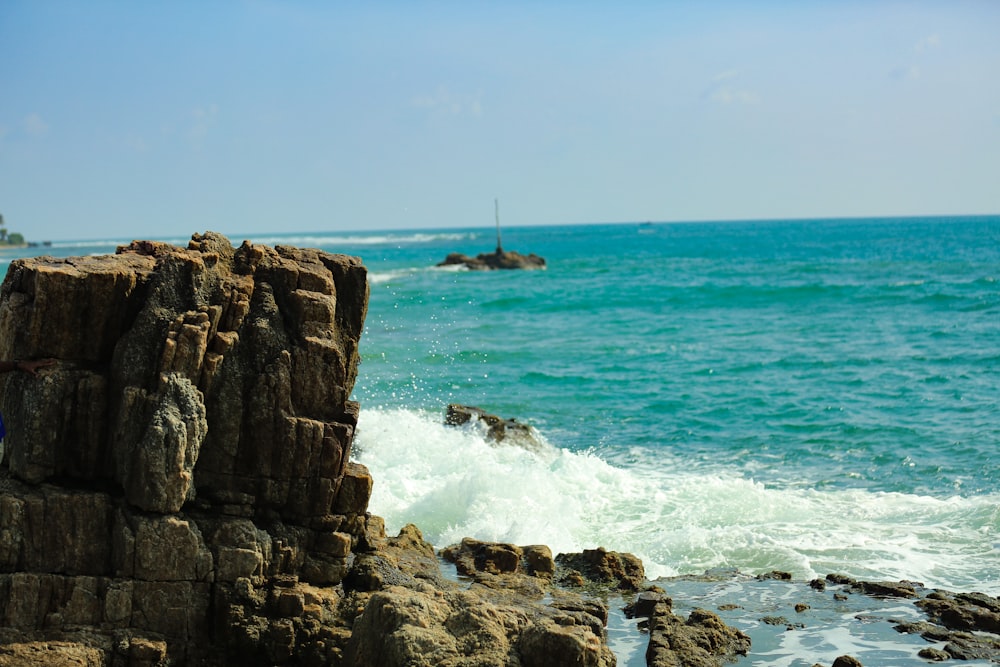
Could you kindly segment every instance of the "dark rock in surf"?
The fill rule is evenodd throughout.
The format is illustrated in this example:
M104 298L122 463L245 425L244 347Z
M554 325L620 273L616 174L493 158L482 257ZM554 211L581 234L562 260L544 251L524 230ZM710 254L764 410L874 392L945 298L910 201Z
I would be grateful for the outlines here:
M447 408L445 424L451 426L458 426L480 424L485 427L485 434L488 439L498 443L514 445L536 452L544 449L544 445L532 427L518 422L514 419L507 419L488 413L479 407L456 404L450 404Z
M916 603L932 620L951 629L992 633L1000 636L1000 599L979 593L966 593L952 594L941 591L936 591Z
M471 270L487 270L510 269L535 270L547 268L545 259L535 254L523 255L515 251L504 251L499 249L492 253L481 253L474 258L460 253L451 253L441 262L436 266L445 266L462 265Z

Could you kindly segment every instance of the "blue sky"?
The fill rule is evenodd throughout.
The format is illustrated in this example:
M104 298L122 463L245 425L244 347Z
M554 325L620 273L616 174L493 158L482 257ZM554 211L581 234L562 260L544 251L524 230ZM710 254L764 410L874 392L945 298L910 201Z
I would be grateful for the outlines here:
M506 225L621 222L1000 213L1000 1L683 2L207 2L3 1L0 5L0 209L8 228L35 240L114 237L153 238L213 230L236 234L490 225L496 196Z

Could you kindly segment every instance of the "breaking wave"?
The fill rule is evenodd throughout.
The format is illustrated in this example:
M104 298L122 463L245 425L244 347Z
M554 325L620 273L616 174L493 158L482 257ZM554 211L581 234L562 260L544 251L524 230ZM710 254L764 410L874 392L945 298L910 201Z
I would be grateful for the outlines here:
M854 489L791 488L765 484L704 465L693 467L666 455L658 464L645 459L638 468L611 464L591 452L574 452L553 446L540 453L489 443L477 431L444 426L440 415L405 409L363 409L354 452L358 461L368 466L375 480L370 510L384 518L392 534L408 523L415 523L430 542L441 548L467 537L520 544L547 544L557 553L598 547L634 553L644 561L649 578L700 573L713 568L736 568L748 573L784 570L803 580L835 572L865 579L913 579L942 588L1000 593L1000 544L993 541L1000 530L1000 494L945 498Z

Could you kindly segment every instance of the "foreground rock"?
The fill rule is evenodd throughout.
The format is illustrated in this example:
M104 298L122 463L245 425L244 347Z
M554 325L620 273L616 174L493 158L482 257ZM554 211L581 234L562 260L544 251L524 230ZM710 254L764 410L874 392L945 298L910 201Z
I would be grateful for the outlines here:
M674 614L668 601L655 604L651 613L649 625L650 638L646 653L646 662L649 667L670 667L680 665L688 667L715 667L738 656L747 655L751 645L750 638L742 632L728 626L713 612L701 609L693 610L686 620Z
M254 664L277 664L293 654L335 659L340 630L331 622L341 597L333 587L346 576L354 553L366 549L381 525L365 512L372 481L364 467L348 461L359 406L347 400L356 378L357 348L367 308L367 273L358 259L310 250L244 244L236 249L222 235L195 235L187 248L139 241L110 256L63 259L39 258L14 261L6 275L0 303L0 358L54 358L59 363L37 378L13 372L0 377L0 408L8 427L5 462L0 471L0 655L44 655L40 642L48 642L54 658L71 650L58 642L78 642L103 655L104 664L202 664L231 654L248 656Z
M441 262L436 266L464 266L471 270L499 270L510 269L537 270L546 268L546 263L543 258L535 254L523 255L514 251L504 251L500 249L492 253L481 253L474 258L460 253L451 253Z
M393 581L382 581L382 586L370 593L362 614L356 620L347 653L347 664L399 667L406 665L464 665L516 667L587 665L597 667L612 667L616 661L606 642L607 607L601 600L551 586L555 565L546 547L522 547L468 539L443 551L444 557L458 564L468 582L445 582L433 576L434 567L428 564L434 553L428 544L423 547L428 565L401 566ZM399 539L413 543L420 535L413 526L403 529Z

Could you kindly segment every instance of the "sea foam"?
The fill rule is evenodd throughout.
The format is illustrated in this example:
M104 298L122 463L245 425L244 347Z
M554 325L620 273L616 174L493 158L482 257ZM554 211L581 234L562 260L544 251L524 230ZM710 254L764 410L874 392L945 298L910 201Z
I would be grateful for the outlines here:
M1000 530L1000 495L944 498L853 489L818 489L766 485L719 468L691 466L667 456L658 464L647 459L635 466L609 463L592 452L576 452L550 445L540 452L489 443L479 431L444 426L442 414L402 409L362 409L356 442L356 459L370 467L375 483L369 509L384 518L392 534L408 523L416 523L430 542L441 548L467 537L520 544L547 544L556 553L599 547L634 553L644 561L649 578L700 573L713 568L736 568L749 573L784 570L803 580L835 572L866 579L916 579L930 586L998 594L1000 550L991 538Z

